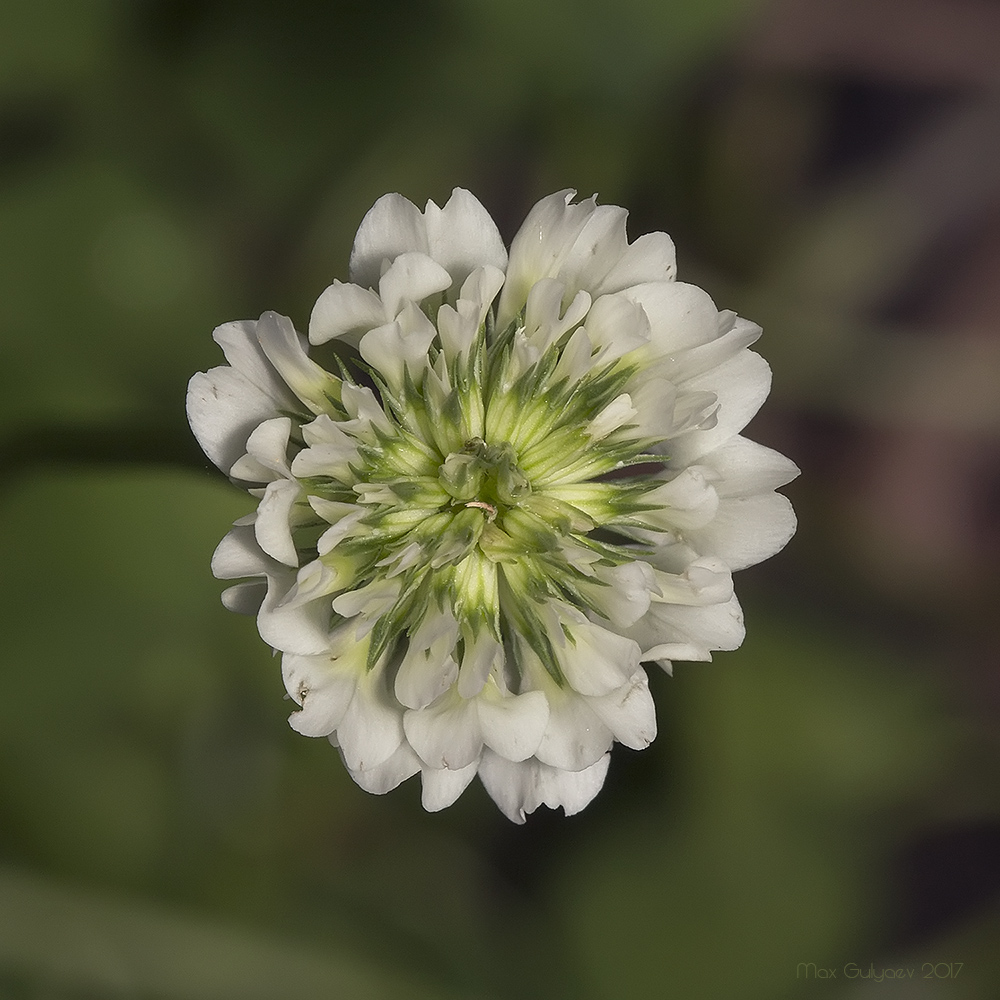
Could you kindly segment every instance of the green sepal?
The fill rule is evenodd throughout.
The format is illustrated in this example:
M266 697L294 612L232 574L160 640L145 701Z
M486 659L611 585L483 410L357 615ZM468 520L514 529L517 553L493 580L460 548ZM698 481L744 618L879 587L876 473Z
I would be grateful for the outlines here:
M458 620L468 623L474 635L478 635L483 626L488 627L495 638L499 638L500 618L499 592L496 565L480 551L474 549L468 557L454 566L448 581L453 613Z
M433 569L438 569L446 565L456 563L468 556L479 540L486 522L484 515L479 509L466 507L452 517L450 522L438 538L431 559L430 564Z
M368 652L368 670L372 668L391 643L405 632L409 634L416 625L422 620L427 609L433 575L425 565L407 572L404 576L399 597L395 604L377 620L372 630L370 646Z
M596 526L594 519L578 507L542 493L535 493L521 501L521 508L528 511L553 527L559 534L585 534L593 530Z
M560 533L530 511L523 508L512 508L505 513L498 523L512 540L521 544L530 553L548 552L558 549L560 542Z
M547 630L532 606L533 602L527 593L528 575L524 566L503 564L498 575L501 613L501 629L505 636L510 635L527 644L539 659L550 676L561 686L565 686L565 680L558 662ZM517 654L517 642L511 642L511 650L519 664L520 658Z
M479 456L468 451L450 453L439 468L438 477L442 487L452 498L463 502L473 500L482 490L486 472L484 463Z

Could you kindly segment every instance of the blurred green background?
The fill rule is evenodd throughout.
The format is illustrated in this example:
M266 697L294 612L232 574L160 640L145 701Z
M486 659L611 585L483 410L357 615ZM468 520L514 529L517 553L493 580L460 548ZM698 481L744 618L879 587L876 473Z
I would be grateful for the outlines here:
M4 1000L350 998L992 998L1000 983L1000 678L995 607L1000 597L1000 100L1000 8L987 0L575 0L383 0L379 4L195 0L8 0L0 10L0 672L0 997ZM476 192L509 239L536 198L566 186L631 209L630 235L663 228L678 242L680 275L766 327L761 349L776 371L773 395L749 434L793 456L804 474L790 489L802 527L782 556L737 578L750 630L742 650L652 678L662 734L644 754L617 749L604 793L572 820L543 810L515 829L475 784L446 814L424 815L415 781L381 799L358 790L329 746L291 733L278 667L248 621L224 612L208 564L214 545L249 502L204 461L184 422L186 379L222 360L209 335L216 324L275 308L305 326L314 298L345 269L353 233L369 205L386 190L442 204L456 184Z

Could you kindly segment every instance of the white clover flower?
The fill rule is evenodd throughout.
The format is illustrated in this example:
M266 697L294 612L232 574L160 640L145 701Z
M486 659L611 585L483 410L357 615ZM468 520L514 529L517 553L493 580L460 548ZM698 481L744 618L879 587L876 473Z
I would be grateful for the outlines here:
M289 720L298 732L331 740L358 785L381 794L419 771L427 810L449 806L477 774L504 814L518 823L542 803L574 814L588 804L603 784L613 742L642 750L657 733L644 663L701 659L739 646L745 632L730 573L777 553L796 529L791 505L774 490L798 475L793 462L739 435L769 393L770 370L749 348L760 328L717 308L702 289L675 281L674 246L662 232L627 243L624 210L560 192L535 205L507 253L492 218L472 195L458 188L443 209L430 201L423 212L398 194L382 197L363 219L350 260L351 283L333 282L313 307L307 340L273 312L215 330L229 364L192 377L188 394L188 419L207 456L260 500L256 513L237 522L212 559L217 577L244 581L224 592L227 607L256 614L261 635L282 657L284 684L299 708Z

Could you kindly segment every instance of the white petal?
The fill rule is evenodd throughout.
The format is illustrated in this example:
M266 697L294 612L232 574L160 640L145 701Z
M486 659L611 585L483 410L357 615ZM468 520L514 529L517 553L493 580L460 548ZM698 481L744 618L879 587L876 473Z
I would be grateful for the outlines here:
M395 788L404 781L421 770L420 759L404 741L387 760L376 766L359 770L348 768L351 777L364 790L373 794L384 794Z
M472 271L460 287L459 301L468 303L476 309L477 325L482 322L489 308L503 285L505 278L503 271L499 266L493 266L486 264ZM506 249L503 254L506 260Z
M302 708L289 717L289 725L300 734L314 737L327 736L335 730L340 723L355 693L358 675L352 664L341 665L327 656L304 657L286 653L282 658L282 673L286 688L292 698Z
M186 400L186 408L189 424L205 454L227 475L236 461L245 453L247 440L254 429L262 422L277 415L277 406L274 399L228 366L220 366L203 373L196 373L189 382Z
M431 704L458 679L458 666L453 657L458 634L457 624L450 615L441 614L425 621L410 640L409 646L400 665L395 682L395 693L399 701L408 708L419 709ZM440 766L429 761L432 766Z
M594 713L584 696L564 692L549 695L550 707L549 720L536 754L539 760L554 767L574 771L581 770L597 762L610 747L613 740L613 733Z
M524 305L531 287L542 278L556 277L560 266L595 207L593 199L579 204L569 204L575 191L567 190L545 197L533 207L512 242L507 270L507 280L502 291L498 307L497 325L500 330L504 329Z
M262 348L269 361L292 390L314 412L318 413L327 409L330 397L339 398L340 381L309 358L305 348L306 341L295 331L290 319L271 311L263 313L257 325L257 334Z
M459 770L444 768L437 769L423 768L421 773L422 789L422 806L429 812L439 811L453 804L476 775L478 767L478 760Z
M274 402L275 411L298 411L302 406L265 355L257 334L257 321L237 321L220 325L213 333L213 339L218 343L231 366Z
M394 388L403 385L405 368L409 367L412 375L426 362L427 351L437 331L430 323L414 331L404 331L400 320L368 332L361 340L359 349L364 360L374 367Z
M396 706L385 688L385 678L381 669L375 669L363 675L359 681L356 693L337 731L337 740L348 768L353 772L371 770L388 760L398 749L404 738L401 709Z
M616 691L603 696L589 699L589 707L611 730L619 742L633 749L640 750L646 748L656 736L655 706L648 689L648 680L644 671L640 668L632 676L628 682Z
M342 339L355 347L363 333L385 323L388 318L381 298L372 291L355 284L335 281L320 296L314 306L309 321L309 339L312 344L318 345L335 338Z
M257 615L257 628L263 640L275 649L312 656L329 650L330 608L326 602L320 601L298 607L283 607L282 603L295 583L295 573L263 553L254 536L252 524L235 528L223 539L212 558L212 572L221 579L236 579L242 576L267 576L267 593Z
M340 595L335 599L333 606L336 612L346 618L363 615L371 619L376 619L394 604L399 594L401 584L399 580L376 578L363 587Z
M341 482L350 482L351 478L350 465L358 460L357 444L345 436L341 442L319 444L305 449L297 454L293 460L291 468L292 474L299 478L320 477L330 477Z
M250 435L247 442L247 453L267 469L280 476L288 476L290 472L287 459L287 451L292 427L291 420L287 417L277 417L261 423Z
M485 631L475 638L465 637L465 647L458 682L458 694L463 698L473 698L479 694L493 669L503 665L503 646L491 635Z
M526 815L544 804L552 808L562 807L568 816L579 812L594 798L602 786L607 772L610 757L607 753L589 767L573 772L550 767L533 758L520 763L513 763L484 748L479 770L480 778L488 793L507 817L518 825L525 822Z
M794 462L775 451L741 436L737 435L718 448L700 458L700 463L714 470L718 477L714 484L720 498L745 497L773 490L790 482L798 476L800 471Z
M538 762L533 759L519 763L512 762L494 753L487 748L483 751L478 773L485 789L501 810L510 820L518 824L524 824L527 814L533 812L541 802L538 792Z
M686 388L678 392L674 405L674 409L667 442L656 447L657 452L671 456L677 452L676 440L683 435L694 430L709 430L717 426L720 406L717 395L713 392L702 390L693 391Z
M446 655L440 658L432 658L420 653L405 657L397 675L394 689L397 697L401 703L409 708L422 708L432 703L458 679L458 666L452 655Z
M316 544L317 552L321 557L328 554L344 539L354 535L357 524L365 517L368 512L365 508L344 504L352 507L351 512L342 517L321 535Z
M650 232L639 237L625 249L618 260L603 278L595 292L602 294L614 293L638 284L672 280L676 272L676 259L674 243L665 232Z
M597 585L582 584L586 595L596 606L602 616L618 627L628 627L645 614L649 606L651 593L657 586L653 572L648 562L638 560L613 567L598 567L596 573Z
M539 764L537 781L538 793L543 803L552 809L562 807L566 816L571 816L579 812L588 805L602 788L610 762L610 754L606 754L594 764L580 771L564 771Z
M567 285L569 291L575 293L578 289L599 290L607 273L620 261L627 245L626 228L627 211L621 207L608 205L596 205L559 266L559 276Z
M387 556L377 562L375 566L386 569L384 574L386 578L391 578L403 572L417 564L422 557L423 549L418 542L410 542L401 549L392 550ZM333 529L322 535L319 544L319 551L323 553L323 547L329 545L329 537ZM362 514L366 513L362 509Z
M540 352L536 346L529 341L522 331L518 331L513 340L510 361L506 374L504 389L509 388L520 375L536 364L540 357Z
M563 351L553 376L554 381L565 378L572 382L577 382L593 368L593 346L589 336L585 330L581 328L573 333Z
M235 585L226 589L221 596L223 605L229 610L235 613L252 616L257 614L266 595L266 583L260 582L247 582Z
M709 342L681 351L670 357L666 370L674 381L686 380L717 367L744 348L748 347L759 339L762 331L758 325L734 316L731 327ZM725 321L725 317L733 314L719 314L720 323Z
M727 603L702 606L688 606L652 603L649 613L628 631L642 647L644 660L674 660L709 661L713 650L732 650L738 648L745 635L742 611L734 595Z
M258 515L254 525L256 538L263 551L285 565L294 567L298 566L298 556L292 537L292 509L301 494L301 488L296 480L281 479L268 484L257 511Z
M412 636L410 642L411 648L415 650L424 650L440 653L453 651L459 636L459 627L456 620L449 610L426 616Z
M297 607L332 594L346 585L342 575L321 560L316 559L302 566L298 571L294 585L281 603L283 607Z
M344 384L341 390L342 403L352 418L349 429L353 435L363 435L374 427L391 433L393 426L373 392L368 387Z
M358 513L362 514L367 513L355 504L328 500L311 495L307 498L310 506L318 516L332 525L336 525L344 518Z
M243 525L232 528L218 545L212 557L211 568L214 576L219 579L237 579L244 577L264 576L278 569L278 564L264 554L256 542L252 525Z
M493 266L484 266L473 271L462 286L458 300L454 306L447 304L442 305L437 314L437 325L444 353L448 361L458 358L468 350L480 328L492 302L504 281L504 273Z
M308 447L332 444L339 447L354 446L355 442L351 436L345 431L343 422L333 420L327 413L323 413L301 427L303 438Z
M349 273L352 282L367 288L375 288L383 272L383 261L390 262L403 253L417 251L426 254L429 250L425 221L419 209L409 200L398 194L388 194L379 198L363 219L355 239L350 260Z
M716 556L703 556L694 560L679 574L657 570L655 577L658 594L652 599L656 603L663 603L689 605L701 605L725 603L733 596L732 575L727 564ZM656 560L659 554L655 551L650 556L650 560Z
M255 538L253 524L233 528L220 544L213 555L212 570L216 577L224 579L264 575L267 579L267 593L259 609L257 624L262 638L275 649L307 655L321 654L329 649L330 607L322 601L294 608L281 606L295 583L294 572L266 555L260 548Z
M703 527L715 517L719 504L717 492L707 479L705 469L696 466L684 470L662 486L655 488L643 499L647 502L658 504L658 509L644 512L643 516L652 524L668 530L679 529L686 532L691 529Z
M624 295L604 295L595 300L586 318L585 328L592 342L599 352L594 363L606 364L632 351L649 344L651 335L650 323L642 306Z
M794 534L797 523L791 504L782 494L767 493L756 496L727 498L721 501L715 518L703 528L686 533L687 541L700 552L721 557L735 571L754 565L774 555L784 547Z
M749 350L743 350L722 365L685 383L684 389L712 391L717 395L720 405L716 427L709 430L691 432L680 437L670 443L669 452L672 462L682 466L719 447L741 431L756 413L766 398L771 385L771 370L764 358Z
M502 695L491 684L475 701L483 742L500 756L513 761L525 760L536 752L546 728L549 712L548 702L542 691L532 691L519 695Z
M507 265L507 252L495 223L482 204L467 190L456 188L443 208L439 208L432 200L427 203L424 214L430 256L450 273L456 286L460 286L471 272L486 264L504 271Z
M647 437L665 438L670 435L674 424L675 403L677 398L677 388L667 380L655 378L644 381L636 386L630 383L630 392L638 415L633 421L637 426L638 433Z
M631 396L627 393L622 393L605 406L586 426L585 430L594 442L602 440L610 434L621 427L632 422L638 411L633 404Z
M453 694L441 699L440 703L423 709L407 711L403 718L404 730L408 740L424 762L431 768L462 769L478 759L483 743L475 703L461 699Z
M234 463L229 471L229 478L247 483L265 484L273 480L274 474L272 470L258 461L249 454L245 454Z
M525 308L524 334L541 353L555 343L568 331L581 322L587 314L591 304L591 296L585 291L578 292L564 312L562 308L565 287L563 283L552 278L544 278L534 284L529 291Z
M406 302L418 304L431 294L445 290L452 284L452 278L446 270L425 254L417 253L406 253L396 258L379 281L379 291L385 310L385 318L389 320L396 318Z
M667 357L689 348L715 340L719 330L719 313L710 296L697 286L681 282L663 281L631 287L622 294L642 306L648 318L650 330L649 355L651 359Z
M355 479L349 467L359 459L357 442L342 429L341 425L325 414L320 414L317 418L302 428L303 436L308 446L296 455L291 464L291 471L296 477L329 476L344 482L351 482Z
M585 695L604 695L617 689L637 670L640 660L640 649L634 641L584 619L580 622L564 622L569 630L569 641L557 649L559 662L567 680L574 690Z
M319 655L328 649L331 620L330 600L321 600L299 605L285 605L284 601L291 587L289 577L273 577L269 578L268 593L259 612L257 621L259 634L269 645L278 650L306 655Z

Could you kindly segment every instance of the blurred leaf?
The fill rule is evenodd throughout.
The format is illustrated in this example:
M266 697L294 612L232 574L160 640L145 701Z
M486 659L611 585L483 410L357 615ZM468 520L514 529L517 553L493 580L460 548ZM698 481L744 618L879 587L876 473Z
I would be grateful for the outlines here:
M718 668L687 666L678 670L676 695L692 714L682 717L689 736L699 747L700 773L692 775L693 790L703 802L716 795L756 799L763 793L774 808L792 803L802 816L816 810L862 809L885 801L885 796L908 797L947 771L954 746L954 731L938 713L940 696L929 676L859 631L848 645L821 625L770 618L751 610L748 614L749 638L738 653L718 655Z
M630 829L626 849L613 852L608 842L601 856L574 859L577 872L566 899L568 922L576 938L576 952L601 997L656 995L664 990L685 998L774 997L794 978L797 962L821 960L852 939L861 911L858 872L840 864L823 843L801 835L783 823L735 812L725 822L698 823L673 831L667 822Z
M504 0L457 1L456 9L469 26L473 46L500 65L486 77L499 86L536 89L540 81L548 94L572 94L599 104L608 101L615 104L651 94L664 80L675 80L729 34L756 6L755 0L709 0L699 3L677 0L665 3L654 0L625 0L613 6L594 0L553 0L542 5Z
M112 35L110 30L121 7L120 0L89 0L85 4L72 0L8 0L0 8L0 93L14 91L23 92L77 84L81 78L95 71L107 55Z
M193 358L213 356L209 332L220 314L209 251L196 226L137 179L112 164L81 160L31 175L0 194L0 230L5 234L0 259L0 284L5 288L5 309L0 325L3 365L0 425L24 427L36 422L125 420L171 407L179 414Z
M23 872L0 868L0 986L11 973L30 985L31 995L50 996L68 990L70 996L172 1000L273 1000L280 997L313 998L347 997L362 1000L425 1000L455 996L421 982L393 977L373 966L366 967L340 954L321 953L290 939L269 937L123 900L108 899L69 890Z
M0 581L0 601L6 612L0 731L4 837L51 861L120 881L152 881L178 846L171 813L210 775L231 796L244 782L261 780L259 755L249 752L219 775L181 768L183 740L223 728L233 706L227 674L243 656L240 683L252 692L264 677L246 664L267 662L267 654L230 629L207 564L220 531L247 508L241 495L205 478L172 472L112 470L96 472L43 471L15 482L0 500L0 560L9 570ZM227 635L233 649L220 652L216 643ZM281 682L270 676L276 694Z

